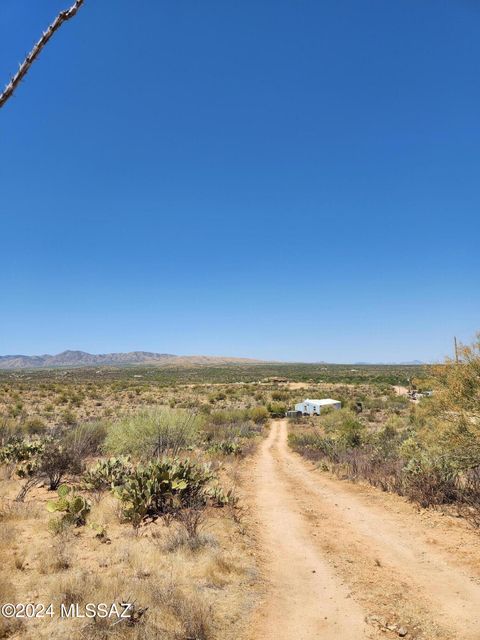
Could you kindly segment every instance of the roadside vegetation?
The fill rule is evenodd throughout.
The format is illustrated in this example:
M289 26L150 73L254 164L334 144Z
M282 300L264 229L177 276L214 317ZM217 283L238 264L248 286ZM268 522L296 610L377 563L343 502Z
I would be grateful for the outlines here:
M416 403L386 395L366 403L364 412L356 413L349 407L311 419L302 419L293 425L290 434L290 445L306 457L319 462L322 467L350 480L363 480L385 491L392 491L408 498L423 507L444 507L453 509L476 527L480 527L480 336L476 343L461 348L460 363L450 362L430 369L422 383L433 388L433 397L425 397Z
M237 486L243 460L253 452L270 414L264 406L216 409L205 395L204 410L185 401L180 409L170 403L149 405L89 421L61 422L29 428L35 419L30 413L26 421L17 421L10 415L3 416L0 453L0 550L2 601L52 602L58 611L61 604L109 603L134 602L133 618L124 621L100 619L0 620L0 637L44 638L160 638L179 640L235 637L237 626L254 601L246 594L256 583L256 569L251 557Z

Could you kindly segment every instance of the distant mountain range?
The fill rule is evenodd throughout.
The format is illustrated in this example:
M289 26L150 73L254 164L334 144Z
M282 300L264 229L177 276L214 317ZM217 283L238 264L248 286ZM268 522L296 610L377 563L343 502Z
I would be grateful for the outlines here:
M47 354L38 356L12 355L0 356L0 369L23 369L44 368L106 366L141 365L196 365L243 363L254 363L262 361L244 358L209 356L182 356L139 351L124 353L92 354L82 351L68 350L56 355Z
M153 365L176 365L181 366L200 365L243 364L264 363L268 361L246 358L195 355L191 356L181 356L172 354L141 351L122 353L92 354L77 350L68 350L55 355L46 354L37 356L17 355L8 355L0 356L0 369L19 370L19 369L93 367L104 366ZM409 362L393 363L378 363L356 362L354 366L370 365L374 364L391 365L397 364L404 365L418 365L425 364L417 359ZM313 364L329 364L322 361Z

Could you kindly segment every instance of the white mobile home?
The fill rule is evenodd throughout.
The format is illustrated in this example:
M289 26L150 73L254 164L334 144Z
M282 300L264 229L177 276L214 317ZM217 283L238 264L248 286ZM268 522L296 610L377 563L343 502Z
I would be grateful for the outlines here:
M333 399L306 399L301 403L295 404L295 410L298 414L300 412L304 415L320 415L322 410L328 407L336 410L341 408L341 402Z

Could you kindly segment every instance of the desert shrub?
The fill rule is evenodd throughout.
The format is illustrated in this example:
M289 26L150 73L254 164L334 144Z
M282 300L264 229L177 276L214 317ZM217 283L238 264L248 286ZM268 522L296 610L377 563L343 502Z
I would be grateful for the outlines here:
M232 409L234 410L212 411L206 420L208 425L218 425L222 427L227 424L236 424L246 422L250 419L250 412L246 409Z
M56 489L64 476L68 473L78 473L81 468L80 461L74 452L60 442L51 437L41 438L16 439L0 449L0 461L4 463L14 463L16 476L26 481L17 497L18 500L23 500L29 489L33 487L39 479L46 476L49 481L51 489Z
M76 474L80 472L82 467L81 461L76 452L64 446L60 443L53 442L49 442L45 447L38 460L38 470L40 474L46 475L49 481L49 488L56 491L66 474Z
M404 460L400 451L400 447L409 434L402 421L389 420L383 429L369 436L361 450L363 457L363 463L359 469L359 476L365 479L374 486L380 488L384 491L393 491L403 495L403 474Z
M18 431L18 427L16 421L12 419L5 415L0 415L0 450L8 443L12 441L16 436Z
M288 438L290 446L296 451L300 453L305 457L315 460L326 458L332 461L337 461L335 454L336 447L335 442L332 438L326 437L316 429L311 430L306 430L290 432Z
M283 401L288 400L289 396L288 392L284 391L277 390L272 392L271 396L273 401Z
M126 416L114 422L109 425L105 445L106 450L113 454L120 455L132 455L142 458L150 458L167 452L174 455L183 450L193 447L197 440L200 427L202 423L201 418L194 414L180 409L155 408L146 410L134 415Z
M267 408L268 412L271 417L283 417L285 414L287 410L287 405L284 403L274 402L270 402L267 406Z
M357 415L347 409L331 410L328 412L322 411L320 423L326 433L331 435L341 441L344 445L353 447L358 446L362 443L362 440L365 429L364 425L359 419Z
M180 549L186 549L193 553L208 547L216 547L218 543L214 536L204 532L207 522L207 512L204 505L199 508L185 507L177 512L175 516L176 526L169 529L163 549L169 552L174 552Z
M353 414L348 413L345 416L338 433L340 442L347 448L353 448L360 447L364 440L365 427L359 420L355 418Z
M46 424L39 418L31 418L25 422L22 426L24 432L29 435L38 435L46 432Z
M204 423L202 429L202 433L204 441L210 450L224 453L237 455L241 453L241 445L239 441L250 438L258 434L261 430L261 424L250 419L250 410L232 410L230 411L216 411L205 417Z
M404 476L404 493L411 499L423 507L453 503L458 499L457 484L458 473L446 459L432 457L425 451L409 460L403 470Z
M185 527L180 521L174 530L169 531L163 549L168 552L174 552L180 549L187 549L192 552L196 552L208 546L214 547L217 543L215 538L211 535L205 534L202 532L204 521L202 520L194 534L188 533L188 529L191 528L191 523L195 522L201 512L193 513L188 511L188 519ZM194 524L194 529L197 527Z
M68 426L76 425L77 419L75 414L72 410L68 409L67 409L62 413L61 417L64 424Z
M70 429L64 433L62 438L64 445L75 453L79 458L83 458L96 455L100 452L107 434L107 425L101 421L81 423Z
M198 406L198 409L200 413L204 415L208 415L210 414L212 409L211 408L208 404L202 403L201 402Z
M34 457L16 465L16 474L19 478L25 480L16 497L15 500L22 503L28 492L40 481L39 464L39 459Z
M251 409L250 414L251 419L257 424L262 424L266 423L269 417L269 413L266 407L259 406Z
M295 431L290 436L290 444L296 449L308 451L311 457L325 457L334 462L339 462L340 456L349 450L360 447L364 442L365 427L358 419L355 414L347 410L326 412L326 415L322 410L321 422L322 432L318 427L305 431Z
M415 437L408 440L403 447L406 460L405 471L405 493L422 505L455 503L459 509L473 524L480 525L480 486L478 479L480 464L480 334L471 346L461 345L459 349L459 364L448 360L445 364L431 368L431 383L434 389L433 397L422 400L411 414L412 426L415 430Z
M191 498L184 501L182 508L175 511L174 516L177 523L177 528L170 537L168 546L170 551L180 547L185 547L192 551L196 551L212 542L212 538L206 536L201 533L206 524L207 520L206 510L207 502L203 493L199 493Z
M479 465L468 470L464 475L461 481L461 492L463 504L461 510L462 515L475 527L480 527L480 463Z

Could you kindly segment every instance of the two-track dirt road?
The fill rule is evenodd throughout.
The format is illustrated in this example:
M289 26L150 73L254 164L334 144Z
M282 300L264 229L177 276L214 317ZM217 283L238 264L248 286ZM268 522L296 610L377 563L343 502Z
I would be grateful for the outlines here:
M252 509L260 560L265 580L265 592L249 633L250 640L353 640L402 637L422 639L480 640L480 536L457 521L431 512L423 515L399 497L331 478L315 469L287 447L287 421L275 421L257 456L251 481Z

